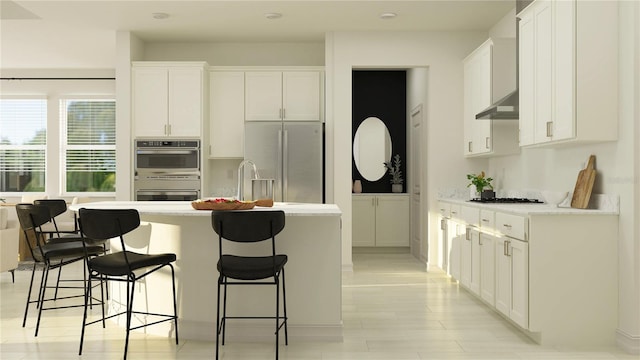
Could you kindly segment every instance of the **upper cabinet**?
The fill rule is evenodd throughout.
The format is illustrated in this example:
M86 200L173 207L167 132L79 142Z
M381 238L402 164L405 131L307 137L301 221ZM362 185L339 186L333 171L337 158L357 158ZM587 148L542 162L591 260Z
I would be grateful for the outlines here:
M516 89L515 78L516 74L515 65L515 39L489 39L467 57L464 61L464 156L486 156L519 153L518 140L518 127L516 119L508 120L496 120L476 119L476 114L484 110L494 102Z
M322 71L247 71L245 75L245 121L322 121Z
M200 138L202 126L204 98L204 70L207 63L201 62L134 62L132 69L132 120L135 137L191 137Z
M519 64L520 146L552 144L582 143L617 140L618 126L618 54L617 2L558 1L536 0L518 14L519 44Z
M209 71L210 105L210 151L209 156L213 158L242 158L244 154L244 89L245 73L242 71L216 71Z

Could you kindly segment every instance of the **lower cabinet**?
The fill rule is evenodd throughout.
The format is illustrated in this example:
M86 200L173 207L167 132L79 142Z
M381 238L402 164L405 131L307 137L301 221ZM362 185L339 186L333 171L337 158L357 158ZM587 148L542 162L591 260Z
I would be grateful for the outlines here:
M485 233L480 233L478 238L479 252L479 258L480 262L479 266L480 290L480 297L486 302L491 305L495 305L495 249L496 237Z
M352 236L352 245L356 247L409 247L409 198L408 194L378 194L372 195L358 194L354 194L352 198L352 227L353 231Z
M512 320L524 329L528 329L529 309L529 302L528 246L526 242L514 239L503 237L495 238L496 242L495 251L495 270L496 274L495 279L495 305L496 309Z
M536 342L542 345L558 346L610 346L616 344L618 291L617 274L618 249L617 244L618 214L570 209L565 212L547 212L544 207L522 214L489 205L474 206L480 209L478 216L472 206L455 201L440 207L449 211L442 242L447 244L447 268L443 269L465 289L521 329Z

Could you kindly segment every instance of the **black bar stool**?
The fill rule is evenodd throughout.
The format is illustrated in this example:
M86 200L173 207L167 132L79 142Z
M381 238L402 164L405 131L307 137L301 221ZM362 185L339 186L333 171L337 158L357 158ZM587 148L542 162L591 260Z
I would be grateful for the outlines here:
M23 230L26 243L34 261L22 326L25 326L30 303L37 303L38 317L35 332L36 337L38 334L42 311L48 310L83 306L79 304L75 305L50 307L44 308L45 302L83 296L79 295L54 298L46 298L46 292L49 273L51 269L60 269L64 266L101 254L103 250L101 246L86 246L81 240L60 242L45 242L44 233L40 227L51 220L51 213L47 206L22 203L16 205L16 211L19 222ZM36 267L38 263L43 263L44 267L37 300L31 300L31 295ZM29 240L29 233L32 233L35 240L35 246ZM83 281L86 282L86 270L83 266ZM56 284L56 297L57 295L58 284ZM84 283L83 286L78 288L85 288Z
M79 213L79 223L82 235L94 240L105 240L115 238L120 238L122 251L96 257L88 260L89 278L85 293L85 306L79 352L80 356L82 352L84 336L86 326L102 321L104 329L106 319L126 314L126 336L124 352L124 360L127 356L130 329L131 330L168 321L174 321L176 342L178 345L178 321L176 299L175 274L172 263L176 261L176 255L172 253L158 254L141 254L126 250L123 236L140 226L140 219L138 211L134 209L92 209L80 208ZM137 281L167 266L171 269L174 315L134 311L133 306L135 285ZM89 303L91 284L91 279L127 282L127 309L123 312L105 317L104 308L104 302L102 302L102 318L91 322L87 322L87 308ZM140 314L160 318L160 320L154 321L131 328L131 319L134 314Z
M279 351L279 330L284 327L285 337L285 345L288 345L285 281L284 267L288 259L287 255L275 253L275 236L283 230L285 225L284 211L212 211L212 226L219 238L219 259L217 266L219 273L218 283L216 335L216 359L219 359L219 337L222 332L222 345L224 345L226 323L227 319L275 319L276 351L276 359L278 359ZM276 291L276 316L226 316L227 285L270 285L275 285ZM256 243L271 239L271 251L266 256L242 256L223 252L223 240L242 243ZM280 316L280 274L282 278L283 316ZM222 286L224 287L223 314L220 318L220 295ZM263 281L271 277L273 281Z

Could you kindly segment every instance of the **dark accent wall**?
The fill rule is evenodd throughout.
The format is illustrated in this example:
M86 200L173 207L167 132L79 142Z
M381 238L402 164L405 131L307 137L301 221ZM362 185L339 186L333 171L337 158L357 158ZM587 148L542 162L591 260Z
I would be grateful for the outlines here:
M391 71L353 70L352 75L352 143L359 125L368 117L377 117L383 121L389 131L392 142L392 157L399 153L402 162L401 167L403 181L403 192L406 192L406 184L408 177L406 163L407 159L406 152L406 126L407 122L406 105L406 71L390 70ZM372 182L365 180L359 172L352 155L352 180L362 180L363 193L387 193L391 192L390 174L386 173L381 179Z

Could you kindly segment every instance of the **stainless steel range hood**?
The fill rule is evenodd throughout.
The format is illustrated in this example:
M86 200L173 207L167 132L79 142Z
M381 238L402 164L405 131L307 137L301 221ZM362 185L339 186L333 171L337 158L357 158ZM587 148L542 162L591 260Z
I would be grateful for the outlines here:
M516 35L515 38L515 63L515 90L509 93L505 96L496 101L487 108L476 114L476 120L519 120L519 53L519 27L518 23L520 19L516 15L515 24ZM525 2L531 2L527 0L518 0Z
M519 116L518 108L519 100L518 90L516 90L503 97L490 106L476 115L476 119L506 120L517 120Z

